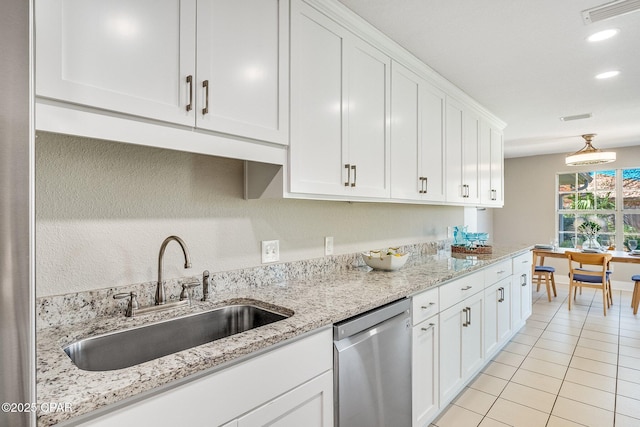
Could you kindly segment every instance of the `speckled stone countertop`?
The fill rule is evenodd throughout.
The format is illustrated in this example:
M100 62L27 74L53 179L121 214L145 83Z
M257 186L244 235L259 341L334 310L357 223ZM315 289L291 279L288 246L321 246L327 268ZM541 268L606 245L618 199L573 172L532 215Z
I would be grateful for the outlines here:
M37 402L63 402L71 405L72 411L45 413L38 413L38 426L53 425L175 381L221 365L283 341L438 285L491 264L528 251L530 247L521 246L507 247L494 246L493 254L474 257L456 256L441 251L439 255L412 255L404 267L396 272L374 271L367 267L356 267L300 279L284 280L278 283L217 290L213 302L194 302L192 306L128 319L122 315L98 318L71 325L54 326L39 330L37 334ZM232 302L252 300L268 308L281 307L294 312L290 318L128 368L102 372L91 372L78 369L64 352L63 347L82 338L142 325L169 318L206 310Z

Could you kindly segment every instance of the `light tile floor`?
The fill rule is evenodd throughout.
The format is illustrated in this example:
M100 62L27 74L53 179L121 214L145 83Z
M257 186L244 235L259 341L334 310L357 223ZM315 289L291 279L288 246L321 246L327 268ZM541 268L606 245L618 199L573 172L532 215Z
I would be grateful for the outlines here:
M495 427L499 426L546 427L592 426L599 427L640 427L640 314L634 317L630 305L632 292L614 291L614 304L604 317L601 292L584 289L570 312L567 305L568 287L558 283L558 296L549 303L543 285L540 292L533 291L533 312L526 324L431 425L439 427Z

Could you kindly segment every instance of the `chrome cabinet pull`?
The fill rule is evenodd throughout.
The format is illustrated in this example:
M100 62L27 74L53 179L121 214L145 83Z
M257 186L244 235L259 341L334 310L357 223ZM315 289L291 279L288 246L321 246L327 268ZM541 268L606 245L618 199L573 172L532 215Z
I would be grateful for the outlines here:
M419 194L423 194L424 192L423 187L424 189L423 182L424 177L423 179L423 177L419 177L419 181L420 187Z
M523 287L527 286L527 274L525 273L524 272L521 276L521 286Z
M435 326L435 324L433 323L429 323L429 327L428 328L422 327L421 330L423 331L427 331Z
M469 325L468 321L468 317L467 308L463 308L463 313L465 313L465 320L462 325L463 327L467 327Z
M491 200L495 201L496 199L497 201L497 190L493 189L491 191Z
M351 165L349 164L345 164L345 169L347 169L347 180L344 184L344 186L348 187L350 185L351 177Z
M192 110L193 104L193 79L192 75L188 75L186 78L186 82L189 86L189 102L186 107L186 111L188 112Z
M428 192L428 177L424 177L424 194L427 194Z
M357 178L357 174L356 165L352 165L351 168L353 171L353 182L351 185L351 187L356 187Z
M202 110L202 114L205 115L208 113L209 99L209 84L208 80L204 80L202 84L205 91L205 106Z
M424 310L431 308L431 306L435 305L435 303L434 302L430 302L429 304L428 302L428 306L422 306L420 307Z
M497 290L500 292L500 296L498 300L499 304L501 302L504 302L504 289L505 288L501 287Z
M472 286L466 286L465 288L461 288L462 291L466 291L467 290L472 289Z
M467 307L467 311L468 317L467 326L470 326L471 324L471 307Z

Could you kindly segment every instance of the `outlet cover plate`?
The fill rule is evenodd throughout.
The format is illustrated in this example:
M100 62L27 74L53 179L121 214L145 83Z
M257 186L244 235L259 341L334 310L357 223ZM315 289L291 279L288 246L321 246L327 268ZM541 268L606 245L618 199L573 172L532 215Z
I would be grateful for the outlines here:
M271 240L269 241L262 241L261 243L262 263L268 263L275 262L279 261L279 240Z
M325 256L328 255L332 255L334 252L334 246L333 237L331 236L327 236L326 238L325 236L324 248L324 252Z

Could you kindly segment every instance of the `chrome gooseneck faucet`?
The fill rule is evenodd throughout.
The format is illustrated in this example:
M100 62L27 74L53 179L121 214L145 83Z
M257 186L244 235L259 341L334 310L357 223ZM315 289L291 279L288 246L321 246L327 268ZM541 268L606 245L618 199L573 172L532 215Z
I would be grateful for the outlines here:
M166 303L166 299L163 280L162 276L163 274L163 259L166 247L170 241L175 240L181 247L184 255L185 261L184 268L191 268L191 262L189 252L184 241L180 237L176 236L168 236L163 242L160 249L158 261L158 279L155 302L156 305L163 305Z

